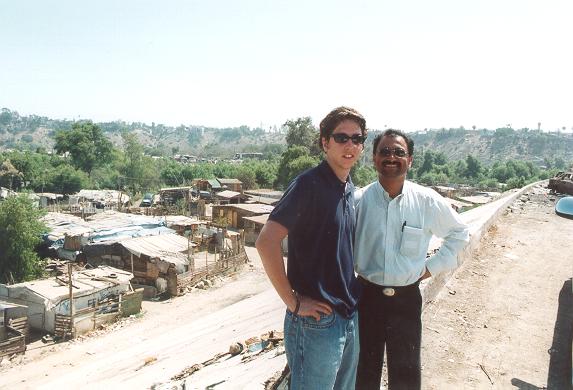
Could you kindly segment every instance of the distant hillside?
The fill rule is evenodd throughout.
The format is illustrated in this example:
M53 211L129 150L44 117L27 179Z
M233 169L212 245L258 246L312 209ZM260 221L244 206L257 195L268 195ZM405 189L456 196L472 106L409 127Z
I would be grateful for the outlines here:
M182 125L175 127L152 123L151 125L137 122L129 123L121 121L97 123L116 147L120 147L122 143L121 133L125 131L136 134L139 140L144 146L148 154L157 155L189 154L204 157L216 157L229 158L238 152L252 152L275 153L280 154L285 147L285 133L280 129L275 129L271 132L258 128L252 129L246 126L230 128L211 128L200 126L188 126ZM0 114L0 150L10 149L35 150L40 147L49 150L54 146L54 135L57 130L70 129L74 121L68 120L55 120L34 115L28 116L21 116L15 111L3 108Z
M455 129L427 130L410 133L414 141L416 156L426 151L441 152L451 161L463 159L470 154L474 156L487 166L491 165L496 161L516 160L529 161L538 166L548 166L557 159L561 159L570 164L573 163L573 133L548 133L537 130L522 129L516 130L509 128L471 130L459 128ZM369 132L368 138L370 142L381 131L373 130ZM371 159L372 145L369 141L366 149L367 158Z
M542 131L526 129L516 130L509 128L471 130L462 128L421 131L411 133L415 142L417 153L427 150L442 152L451 160L464 159L468 154L472 154L485 164L490 165L495 161L512 159L530 161L540 166L560 158L567 162L573 162L573 133L547 133ZM121 146L121 132L126 131L137 134L139 140L145 147L148 154L158 155L189 154L201 157L214 157L229 158L238 152L260 152L277 155L281 153L286 146L284 129L265 130L258 128L252 129L246 126L230 128L209 128L195 125L173 127L160 124L130 123L118 121L98 124L117 148ZM15 111L3 108L0 114L0 149L21 149L34 150L40 147L49 150L53 147L55 130L69 129L74 121L66 120L57 120L33 115L21 116ZM365 159L370 159L372 147L371 142L379 131L370 130Z
M573 161L573 133L547 133L537 130L522 129L516 130L509 128L499 128L495 130L477 130L455 129L413 133L413 137L419 149L443 152L450 160L456 160L464 158L470 153L488 166L496 161L516 160L530 161L538 165L544 165L544 161L554 161L557 157L569 162Z

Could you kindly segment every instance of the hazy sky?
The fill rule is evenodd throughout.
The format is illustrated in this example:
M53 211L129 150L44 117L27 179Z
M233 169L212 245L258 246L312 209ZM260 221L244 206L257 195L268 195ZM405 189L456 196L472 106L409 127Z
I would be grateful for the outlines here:
M546 130L573 126L573 0L432 0L312 1L227 0L181 1L103 0L90 2L65 0L0 0L0 105L25 114L37 114L62 119L83 118L98 121L119 120L222 127L244 125L270 127L300 116L311 116L316 125L329 110L340 105L354 106L365 115L369 128L382 129L386 126L408 130L461 126L493 129L510 123L515 128L536 128L539 121Z

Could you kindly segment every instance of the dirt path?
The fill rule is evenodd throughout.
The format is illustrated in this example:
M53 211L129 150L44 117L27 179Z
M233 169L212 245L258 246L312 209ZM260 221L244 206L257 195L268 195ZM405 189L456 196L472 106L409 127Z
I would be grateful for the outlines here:
M474 258L462 266L435 300L426 307L423 316L423 389L544 389L568 389L571 382L571 335L573 311L571 278L573 274L573 221L559 217L554 212L554 197L539 189L534 189L525 202L519 200L514 203L512 210L500 218L483 238L479 249Z

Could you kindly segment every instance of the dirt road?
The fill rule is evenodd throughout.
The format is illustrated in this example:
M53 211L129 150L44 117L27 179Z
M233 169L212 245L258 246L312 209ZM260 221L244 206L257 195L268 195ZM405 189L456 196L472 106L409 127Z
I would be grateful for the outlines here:
M496 221L482 240L480 247L473 259L463 265L433 302L426 307L423 316L423 389L514 389L531 390L547 388L552 389L569 389L571 382L571 341L573 318L573 304L571 280L573 273L573 221L559 217L554 212L555 197L548 195L547 191L537 188L524 201L516 200L509 212Z

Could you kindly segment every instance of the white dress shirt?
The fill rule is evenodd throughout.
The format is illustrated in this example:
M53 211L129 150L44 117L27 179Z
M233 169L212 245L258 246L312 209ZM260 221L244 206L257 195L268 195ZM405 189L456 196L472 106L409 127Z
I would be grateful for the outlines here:
M415 283L424 273L426 267L433 276L458 267L457 255L469 240L468 228L443 197L433 190L405 180L401 194L392 199L378 181L356 191L357 223L354 253L356 273L373 283L384 286L403 286ZM438 252L426 260L426 256L432 235L443 238L442 244Z

